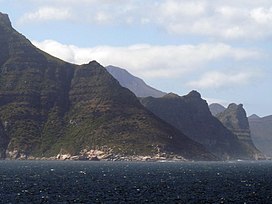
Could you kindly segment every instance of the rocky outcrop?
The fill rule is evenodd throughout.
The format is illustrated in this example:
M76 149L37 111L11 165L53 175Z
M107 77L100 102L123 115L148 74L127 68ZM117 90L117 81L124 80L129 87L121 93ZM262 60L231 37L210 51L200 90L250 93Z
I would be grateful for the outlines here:
M134 94L127 89L122 87L100 64L95 61L79 66L62 61L47 54L33 46L31 42L12 28L7 15L0 13L0 115L0 119L7 124L3 135L0 128L0 143L3 157L5 148L9 158L47 158L58 155L61 149L66 155L75 156L80 155L81 149L98 149L106 145L116 154L124 155L151 156L160 153L179 155L187 159L207 160L216 159L203 146L191 140L182 133L168 124L162 121L143 107ZM8 137L8 145L4 138Z
M188 95L181 97L177 95L172 93L168 94L161 98L155 98L151 97L143 98L141 101L142 104L156 115L165 121L174 126L180 130L186 135L192 139L202 144L210 151L216 155L224 159L250 158L253 156L246 151L240 143L237 137L230 131L222 125L222 123L210 113L208 105L206 101L202 99L200 94L195 91L191 91Z
M240 142L245 148L246 151L250 154L257 157L261 157L262 156L260 152L255 146L252 141L250 131L248 119L245 111L242 104L237 105L233 103L231 104L230 104L226 110L220 113L216 116L222 123L228 129L237 136Z
M116 79L119 81L120 85L127 88L131 91L138 97L146 97L150 96L155 97L161 97L165 95L166 93L163 92L151 87L148 85L141 79L132 75L126 70L118 67L112 66L107 66L106 68L109 73Z
M267 156L270 157L272 157L272 116L260 117L256 115L251 115L253 116L248 117L251 134L252 139L257 148Z

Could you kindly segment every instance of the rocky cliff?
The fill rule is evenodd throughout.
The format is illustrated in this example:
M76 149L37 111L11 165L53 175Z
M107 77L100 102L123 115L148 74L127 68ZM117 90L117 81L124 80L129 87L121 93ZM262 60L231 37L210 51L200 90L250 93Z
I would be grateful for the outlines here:
M210 151L222 158L228 158L232 159L243 158L252 158L252 154L247 152L247 151L240 143L237 137L221 124L221 122L210 113L208 105L205 100L203 100L198 92L192 90L188 95L181 97L175 94L169 94L161 98L156 98L148 97L141 100L142 104L156 115L170 124L171 124L183 132L192 139L202 144Z
M67 63L51 56L34 47L25 37L13 29L7 15L0 13L0 117L1 121L0 130L0 148L1 158L11 158L48 157L60 154L78 155L91 149L108 151L112 153L126 155L155 155L159 154L172 155L178 155L187 159L216 159L204 147L188 138L181 132L159 119L143 107L134 95L128 89L121 87L117 81L98 63L94 61L80 66Z
M220 113L215 116L222 122L222 124L237 136L240 142L245 148L249 154L255 155L256 157L261 156L261 155L260 151L256 148L252 141L250 131L248 119L245 111L242 104L237 105L233 103L229 105L227 109Z

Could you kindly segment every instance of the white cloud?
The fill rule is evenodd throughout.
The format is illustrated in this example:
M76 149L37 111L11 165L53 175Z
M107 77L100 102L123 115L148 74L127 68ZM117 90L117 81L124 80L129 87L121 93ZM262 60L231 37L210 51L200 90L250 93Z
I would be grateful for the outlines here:
M55 19L60 20L71 19L75 22L103 25L144 25L149 24L168 32L172 34L181 35L189 35L202 36L221 40L246 39L256 39L268 37L272 36L272 8L270 0L251 1L245 0L228 1L224 0L220 1L194 0L190 1L186 0L165 0L157 1L153 0L147 1L123 0L65 0L54 1L28 0L37 6L37 11L33 12L27 13L22 17L21 21L26 22L42 20L42 21Z
M100 23L102 24L109 23L112 19L111 15L108 14L104 12L97 12L95 16L95 21Z
M224 71L226 72L212 71L206 73L198 80L187 83L187 86L195 88L202 89L213 88L213 89L225 87L231 87L239 85L246 85L251 82L255 79L260 77L261 73L261 71L243 70L239 70L241 71L234 72Z
M267 27L261 26L256 21L252 21L252 15L259 20L266 20L270 18L270 11L256 10L255 6L240 6L238 2L237 5L229 5L220 1L221 3L210 1L193 1L192 6L184 6L184 1L176 0L166 1L166 5L168 4L172 5L170 9L164 9L164 5L162 3L160 22L161 26L171 33L180 34L191 34L223 39L250 39L264 37L271 34L272 28L267 33ZM258 27L258 33L254 32ZM183 12L184 8L188 12ZM175 12L180 10L182 12Z
M270 9L262 8L263 7L254 9L250 12L250 16L258 23L260 24L264 24L271 23L272 19L272 7L268 8Z
M185 1L169 0L167 1L162 1L162 2L159 6L159 10L161 13L163 15L168 18L169 17L173 19L174 20L178 20L177 18L181 17L190 16L199 16L205 13L206 11L206 3L203 1Z
M26 13L20 20L21 24L22 23L30 21L39 21L56 20L66 20L71 18L73 16L68 8L62 8L46 7L42 7L37 10L38 11Z
M73 51L77 48L71 45L64 45L58 42L51 40L46 40L42 42L32 41L32 42L35 46L48 53L63 60L73 63L75 63L75 51Z
M250 59L258 59L261 54L255 51L232 47L226 44L221 43L211 44L187 45L171 46L153 46L145 44L141 44L124 47L120 47L100 46L88 48L82 48L72 45L64 45L55 41L49 40L41 42L33 41L33 44L45 51L66 61L78 64L87 63L92 60L96 60L103 65L113 65L122 67L127 69L134 74L141 77L150 78L173 78L182 76L195 70L202 69L209 63L220 60L228 60L237 62Z

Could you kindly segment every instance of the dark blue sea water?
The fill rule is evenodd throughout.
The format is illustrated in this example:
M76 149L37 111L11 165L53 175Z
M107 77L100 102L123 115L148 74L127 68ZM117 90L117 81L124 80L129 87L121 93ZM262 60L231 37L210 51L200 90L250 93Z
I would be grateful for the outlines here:
M179 163L169 162L165 163L155 162L138 162L104 162L58 161L0 161L0 202L3 203L272 203L272 162L207 162Z

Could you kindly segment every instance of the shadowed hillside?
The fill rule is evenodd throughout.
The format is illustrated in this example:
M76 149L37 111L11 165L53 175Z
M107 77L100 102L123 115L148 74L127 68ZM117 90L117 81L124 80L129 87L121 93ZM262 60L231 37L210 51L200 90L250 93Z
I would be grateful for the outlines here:
M168 94L161 98L146 97L141 100L142 104L155 114L170 124L171 124L183 132L187 135L192 139L202 144L210 151L222 158L233 158L231 159L239 158L243 158L248 159L254 156L246 151L248 150L242 146L239 141L238 138L222 125L221 122L210 113L208 105L205 100L203 100L198 92L192 90L188 95L181 97L175 94Z

